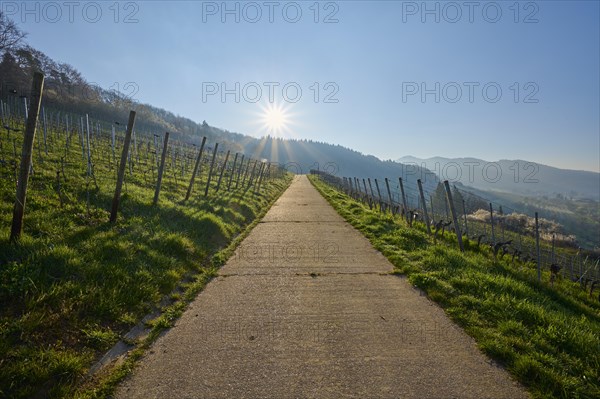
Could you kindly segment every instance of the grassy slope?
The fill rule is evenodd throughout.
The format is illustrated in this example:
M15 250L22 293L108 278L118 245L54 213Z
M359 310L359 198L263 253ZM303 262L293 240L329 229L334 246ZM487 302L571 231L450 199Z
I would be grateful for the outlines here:
M566 279L559 279L552 288L547 283L549 275L544 272L542 284L536 282L536 271L526 266L512 265L506 260L495 261L487 249L479 249L472 242L466 241L467 251L462 253L456 249L456 236L449 236L435 244L420 224L412 228L398 218L383 215L352 199L311 176L313 184L344 218L360 231L395 265L398 273L407 275L411 283L427 292L428 296L443 307L448 315L472 336L484 352L502 364L527 387L534 398L600 398L600 303L592 299L575 284Z
M8 244L15 185L8 162L2 164L0 184L0 358L0 396L20 398L40 394L56 397L72 397L80 379L94 360L114 343L177 286L185 293L180 304L169 308L171 313L154 324L164 328L182 309L186 301L200 289L230 252L226 247L264 213L289 184L289 176L264 183L259 194L241 187L230 192L223 189L216 195L213 187L207 199L201 195L206 181L206 170L199 178L191 201L182 202L190 172L176 180L173 171L166 170L159 206L151 206L155 181L147 166L137 164L132 175L128 174L118 222L113 226L108 224L108 212L114 188L114 166L102 161L109 148L108 141L98 138L95 144L97 188L90 184L89 211L87 205L85 166L75 137L68 153L59 133L49 144L49 154L36 150L34 156L35 173L31 178L22 240L17 246ZM63 206L58 197L55 171L61 169L60 160L63 155L67 160L62 186ZM3 159L12 156L5 141Z

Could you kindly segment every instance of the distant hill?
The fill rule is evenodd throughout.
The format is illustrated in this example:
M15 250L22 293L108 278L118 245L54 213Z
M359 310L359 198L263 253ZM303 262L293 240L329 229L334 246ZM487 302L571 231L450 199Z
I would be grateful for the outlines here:
M365 155L359 152L342 146L308 140L293 140L267 137L255 142L246 142L246 149L254 154L258 154L262 157L277 160L281 163L287 165L287 169L294 172L306 173L311 169L325 170L340 177L356 177L361 179L361 189L364 190L362 178L371 178L373 182L373 189L377 191L373 179L377 177L383 197L388 195L385 187L384 178L390 178L390 190L398 194L398 178L403 177L407 194L411 203L417 203L416 194L416 180L419 175L431 174L431 172L424 170L407 171L405 165L392 161L383 161L371 155ZM435 190L438 182L438 178L429 178L424 186L426 191L430 192Z
M521 160L502 160L491 162L475 158L452 158L436 157L425 159L418 158L411 156L405 156L398 159L398 162L423 166L431 170L443 180L459 181L465 185L488 191L495 191L516 194L531 197L550 197L600 200L600 173L584 171L561 169L554 167Z
M538 211L543 217L560 223L566 232L576 235L578 243L583 247L600 249L600 174L586 171L567 170L520 160L505 160L490 162L475 158L452 158L436 157L427 159L405 156L397 160L407 165L414 164L425 167L441 179L448 179L461 188L496 204L504 206L506 211L510 209L532 216Z

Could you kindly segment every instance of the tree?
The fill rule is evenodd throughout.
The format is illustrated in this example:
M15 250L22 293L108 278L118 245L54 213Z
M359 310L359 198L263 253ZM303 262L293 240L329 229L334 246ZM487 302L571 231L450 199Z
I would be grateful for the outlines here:
M30 84L29 78L23 70L19 66L14 56L10 52L6 52L2 55L2 59L0 62L0 75L1 79L0 84L0 94L4 95L7 93L19 93L21 94L27 91Z
M26 33L20 30L14 22L7 17L0 10L0 52L2 52L13 49L18 46L21 42L26 36Z

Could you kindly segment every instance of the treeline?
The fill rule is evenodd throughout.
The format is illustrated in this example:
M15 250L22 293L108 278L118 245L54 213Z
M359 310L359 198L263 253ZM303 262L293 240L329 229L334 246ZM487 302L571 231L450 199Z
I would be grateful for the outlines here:
M87 82L75 68L65 63L58 63L43 53L27 45L4 51L0 65L0 96L4 99L29 97L29 90L33 73L37 71L42 72L46 77L44 96L44 105L55 110L81 114L89 114L92 118L126 124L129 109L134 109L139 116L138 131L160 133L170 130L175 138L195 142L204 136L214 140L224 133L218 129L211 128L207 123L201 124L147 104L140 104L126 95L115 90L107 90Z

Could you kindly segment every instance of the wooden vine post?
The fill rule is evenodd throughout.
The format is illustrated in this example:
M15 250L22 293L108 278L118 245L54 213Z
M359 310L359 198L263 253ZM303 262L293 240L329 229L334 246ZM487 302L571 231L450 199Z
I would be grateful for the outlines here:
M373 203L375 198L375 197L373 189L370 178L367 178L369 186L371 196L373 200Z
M235 155L234 160L229 179L227 188L228 192L231 188L231 186L235 172L238 156L239 155L236 151Z
M399 179L399 185L401 192L403 204L403 207L406 219L409 224L411 223L407 205L405 192L404 190L403 181L401 177Z
M495 239L494 220L493 206L491 202L489 204L490 213L491 231L491 236L492 244L494 244L496 243Z
M258 160L254 160L256 161L253 163L253 167L249 177L248 188L251 187L254 179L256 169L257 163L258 165Z
M116 186L112 204L110 219L109 218L110 223L115 223L117 219L118 210L125 171L127 164L130 144L136 116L136 111L130 111L126 134L119 167Z
M427 209L427 205L425 201L424 193L421 179L418 179L417 181L421 202L424 216L426 223L428 234L431 235L430 219L429 218Z
M239 165L237 174L236 181L235 189L238 189L241 175L243 168L245 154L242 154L241 160Z
M245 186L247 177L248 176L249 168L251 160L251 158L248 158L246 166L243 177L242 184L242 188Z
M209 189L213 172L214 165L218 149L218 143L216 143L214 149L211 162L207 179L207 182L205 190L204 196L207 196L208 194Z
M390 203L391 211L392 215L395 215L395 211L393 203L393 200L389 184L389 181L387 177L386 176L385 180L388 196Z
M368 201L368 206L369 204L370 209L372 209L372 197L370 196L369 195L366 184L366 180L363 178L362 178L364 190L366 194L366 197Z
M460 250L464 253L464 247L462 239L462 235L455 208L449 183L446 179L444 182L446 192L446 196L453 220L454 225Z
M39 72L34 73L31 94L30 108L27 119L25 134L22 150L19 175L11 229L10 240L12 242L18 241L21 235L25 208L28 182L32 159L32 153L42 96L44 84L44 75Z
M383 199L382 199L380 190L378 182L376 178L374 180L378 196L380 212L382 212L384 211L383 206Z
M215 192L218 192L220 187L221 183L227 164L230 154L230 150L228 150L224 161L221 170L217 185Z
M156 205L158 202L161 186L163 174L167 153L168 148L169 132L166 132L164 138L163 149L161 157L161 160L158 172L158 176L157 181L155 193L153 201L153 205Z
M192 189L193 189L194 181L200 166L202 155L206 140L206 137L203 137L201 145L195 164L186 195L185 200L187 201L191 195Z
M261 163L259 167L259 171L257 172L257 176L255 180L254 189L254 193L257 194L260 187L261 182L263 173L264 172L264 168L266 165L266 163L262 162Z

